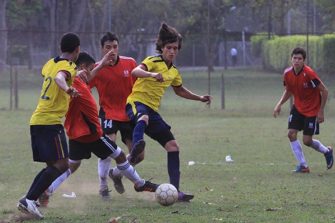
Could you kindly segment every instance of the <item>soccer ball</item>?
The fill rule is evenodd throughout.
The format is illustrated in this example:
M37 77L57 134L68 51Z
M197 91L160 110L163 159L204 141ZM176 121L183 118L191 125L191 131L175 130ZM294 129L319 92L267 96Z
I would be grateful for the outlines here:
M164 206L169 206L175 203L178 199L178 191L174 185L168 183L164 183L164 184L159 185L155 192L155 196L158 203Z

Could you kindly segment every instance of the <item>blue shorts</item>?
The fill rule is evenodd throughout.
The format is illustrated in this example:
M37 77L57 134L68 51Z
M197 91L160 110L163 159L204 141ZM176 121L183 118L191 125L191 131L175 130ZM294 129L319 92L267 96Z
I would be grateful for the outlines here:
M294 105L291 110L288 122L288 129L294 129L299 131L303 130L303 135L308 135L310 136L319 134L319 124L317 121L317 120L316 116L312 117L307 117L298 112Z
M55 161L69 157L68 156L68 147L64 130L63 126L59 124L55 125L30 125L31 143L33 155L33 160L39 162Z
M149 119L149 124L145 130L146 135L147 135L159 143L164 147L166 143L170 141L175 139L171 131L170 132L171 127L166 123L158 113L146 105L139 102L134 102L134 104L127 104L126 107L126 111L129 118L135 125L137 121L142 115L148 115Z

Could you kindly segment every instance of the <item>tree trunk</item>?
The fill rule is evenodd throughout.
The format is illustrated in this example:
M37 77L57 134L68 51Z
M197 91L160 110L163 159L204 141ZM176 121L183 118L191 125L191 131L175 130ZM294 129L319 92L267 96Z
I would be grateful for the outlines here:
M6 64L7 54L7 34L6 17L6 8L7 0L0 0L0 47L0 70L3 69Z

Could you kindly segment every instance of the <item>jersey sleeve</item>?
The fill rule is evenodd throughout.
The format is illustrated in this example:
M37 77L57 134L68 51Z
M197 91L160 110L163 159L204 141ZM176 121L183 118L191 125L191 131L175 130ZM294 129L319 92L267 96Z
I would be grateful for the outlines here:
M154 60L155 57L149 57L145 58L142 62L142 65L146 66L147 70L147 71L151 71L155 69L155 65Z
M182 78L179 72L177 71L176 77L174 79L171 84L172 86L177 87L182 85Z

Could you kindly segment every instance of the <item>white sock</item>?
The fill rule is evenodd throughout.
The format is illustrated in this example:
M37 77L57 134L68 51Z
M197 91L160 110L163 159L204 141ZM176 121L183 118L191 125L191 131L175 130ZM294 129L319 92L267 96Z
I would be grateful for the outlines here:
M145 184L145 180L141 178L140 177L137 172L132 165L130 165L128 161L125 161L125 162L121 164L117 164L117 168L119 169L121 173L136 185L139 186L143 186Z
M290 142L290 145L293 153L296 159L300 165L307 167L307 164L303 153L301 144L300 144L299 140L294 141Z
M107 158L103 160L101 159L98 160L98 171L100 186L100 190L104 190L108 188L108 185L107 178L110 167L111 159L111 157L107 157Z
M330 151L329 150L329 149L320 142L319 140L313 139L312 142L311 146L309 147L311 147L317 151L318 151L324 154Z
M71 170L69 169L64 172L64 173L54 180L47 190L47 194L48 192L50 196L65 180L71 175Z
M113 170L112 174L113 172L113 176L122 176L122 174L120 170L116 167L112 168Z

